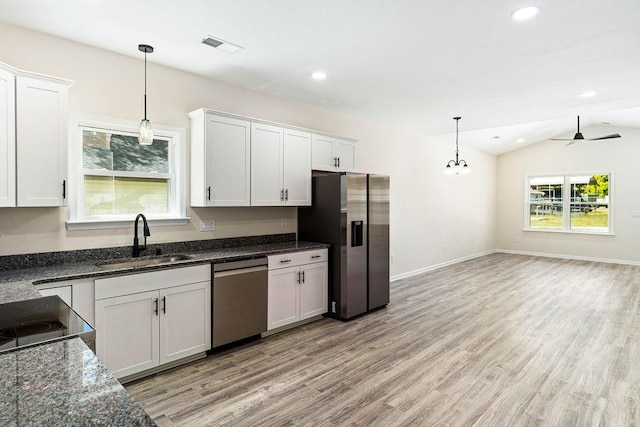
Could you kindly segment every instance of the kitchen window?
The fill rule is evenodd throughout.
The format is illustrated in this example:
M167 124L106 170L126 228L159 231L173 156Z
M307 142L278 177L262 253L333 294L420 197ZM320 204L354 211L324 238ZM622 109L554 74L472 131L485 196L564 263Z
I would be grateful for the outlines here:
M70 219L67 225L68 230L129 227L138 213L144 213L148 220L156 225L187 224L185 190L186 184L185 165L184 130L154 125L154 143L148 146L138 145L137 134L138 123L118 120L81 118L74 125L75 136L72 140L70 168Z
M526 176L525 181L525 230L538 231L551 231L600 234L612 234L611 214L612 210L611 201L612 173L602 173L586 174L571 174L536 176Z

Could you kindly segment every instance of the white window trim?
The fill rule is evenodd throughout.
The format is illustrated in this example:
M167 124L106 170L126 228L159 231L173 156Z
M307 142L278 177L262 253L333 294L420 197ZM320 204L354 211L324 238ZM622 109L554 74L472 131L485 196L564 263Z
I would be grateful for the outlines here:
M523 184L524 189L523 194L524 205L523 216L523 222L524 226L522 231L527 232L536 232L566 234L573 234L603 236L615 236L614 230L615 204L614 195L615 185L615 175L614 171L599 171L580 172L550 173L532 173L524 175ZM609 204L608 208L609 212L608 219L609 223L608 230L600 232L591 230L570 229L570 217L563 215L563 229L551 228L544 228L540 227L532 228L529 221L530 217L529 207L530 203L529 196L529 184L530 178L536 177L555 176L564 176L563 191L563 212L570 212L571 196L570 191L569 177L578 175L609 175Z
M90 219L78 219L78 210L81 199L79 180L83 179L82 148L79 127L86 127L111 128L119 131L137 133L139 124L133 121L108 117L73 114L70 119L69 136L69 219L66 223L66 228L71 231L122 228L132 228L135 218L117 217ZM175 213L164 215L147 215L149 225L160 226L185 225L189 223L190 218L186 216L186 183L187 179L186 162L186 130L182 128L153 124L155 136L171 138L173 143L173 150L175 174Z

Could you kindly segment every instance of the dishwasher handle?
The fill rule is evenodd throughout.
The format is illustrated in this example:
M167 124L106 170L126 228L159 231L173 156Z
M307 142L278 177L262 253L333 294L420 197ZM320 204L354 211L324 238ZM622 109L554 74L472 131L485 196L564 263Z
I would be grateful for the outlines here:
M245 268L232 270L214 272L214 278L219 277L226 277L235 275L244 274L255 272L263 271L267 270L267 266L260 266L256 267Z

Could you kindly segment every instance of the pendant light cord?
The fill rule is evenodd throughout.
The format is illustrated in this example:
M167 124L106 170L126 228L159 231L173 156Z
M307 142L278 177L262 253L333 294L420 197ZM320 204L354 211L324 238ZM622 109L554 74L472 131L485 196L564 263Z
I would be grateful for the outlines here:
M144 119L147 120L147 54L146 49L144 53L145 58L144 77Z
M459 121L461 117L456 117L454 118L456 121L456 157L455 164L458 165L459 163L459 154L458 141L459 131L458 124L459 126Z

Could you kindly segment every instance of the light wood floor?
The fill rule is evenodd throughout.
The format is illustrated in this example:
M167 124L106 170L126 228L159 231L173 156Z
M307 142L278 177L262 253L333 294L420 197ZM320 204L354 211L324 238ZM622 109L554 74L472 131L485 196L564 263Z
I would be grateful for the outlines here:
M411 426L464 425L503 426L521 425L576 426L581 425L640 426L640 267L502 254L494 254L392 283L390 306L347 323L327 318L128 385L125 387L159 425L306 426Z

